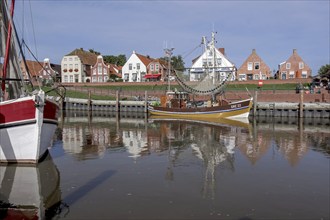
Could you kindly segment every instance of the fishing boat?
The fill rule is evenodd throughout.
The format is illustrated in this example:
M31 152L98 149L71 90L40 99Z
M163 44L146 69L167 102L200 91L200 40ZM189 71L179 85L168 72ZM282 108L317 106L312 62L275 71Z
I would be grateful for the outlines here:
M22 72L21 66L26 63L24 58L22 46L18 39L13 17L15 1L1 0L0 11L0 77L1 84L0 97L0 163L36 163L47 155L48 149L51 145L57 124L58 103L47 96L41 88L36 89L32 86L28 87L28 83L31 83L32 78L26 79ZM24 68L28 71L26 64Z
M199 119L240 118L248 118L250 110L252 106L252 97L245 99L233 100L231 101L224 98L226 82L234 78L235 67L215 45L215 34L213 31L211 42L207 41L206 37L203 37L202 42L204 46L204 53L199 57L195 59L195 63L200 62L200 66L191 68L188 74L195 76L190 78L190 82L185 82L181 76L185 74L176 70L172 71L169 67L168 73L169 77L173 73L174 77L183 90L184 91L170 90L170 80L167 81L169 85L166 94L160 97L160 102L153 102L147 107L151 115L165 116L181 118ZM171 51L165 51L168 55L170 64ZM208 100L202 100L205 96L209 96Z

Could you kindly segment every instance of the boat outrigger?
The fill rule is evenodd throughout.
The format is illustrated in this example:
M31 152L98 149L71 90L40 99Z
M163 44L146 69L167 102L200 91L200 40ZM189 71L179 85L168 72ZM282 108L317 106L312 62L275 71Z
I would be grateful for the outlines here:
M205 51L202 56L196 59L195 63L200 62L200 67L194 67L190 70L190 74L194 74L193 80L197 82L196 86L192 87L192 83L185 83L181 76L180 78L178 72L179 71L171 71L169 67L169 77L172 72L176 80L183 89L185 91L172 91L169 89L160 99L160 103L153 103L148 106L148 110L151 115L166 116L170 117L196 119L204 119L235 118L248 118L250 110L252 106L252 98L241 100L229 101L223 98L226 82L233 77L235 69L234 65L228 60L220 50L215 48L215 33L212 33L212 40L208 43L205 37L203 37L203 43L205 46ZM202 101L201 98L194 99L199 95L205 97L206 95L210 95L210 99L206 101ZM170 62L170 55L169 57L169 64Z

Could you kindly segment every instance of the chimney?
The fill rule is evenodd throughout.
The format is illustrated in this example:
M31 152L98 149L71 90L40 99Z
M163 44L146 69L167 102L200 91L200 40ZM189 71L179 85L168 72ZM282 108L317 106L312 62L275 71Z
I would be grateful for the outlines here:
M293 49L293 54L296 54L296 49Z
M225 48L219 48L219 50L224 56L225 54Z
M252 53L255 54L256 52L256 50L254 49L252 49Z

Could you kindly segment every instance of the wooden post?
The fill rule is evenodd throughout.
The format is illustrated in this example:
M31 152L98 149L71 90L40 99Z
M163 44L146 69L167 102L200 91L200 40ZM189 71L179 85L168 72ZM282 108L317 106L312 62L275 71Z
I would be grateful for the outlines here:
M148 111L148 98L147 91L145 91L145 100L144 98L145 102L144 111L146 114Z
M89 89L88 94L88 104L87 102L88 108L87 107L88 111L92 111L92 103L91 96L91 92Z
M119 90L117 90L116 93L116 112L120 112L120 99L119 101L120 97Z
M257 106L257 95L258 97L257 93L258 95L258 90L255 90L253 101L253 116L255 117L256 116Z
M302 118L303 118L303 94L304 94L303 90L300 90L300 95L299 110L299 117Z

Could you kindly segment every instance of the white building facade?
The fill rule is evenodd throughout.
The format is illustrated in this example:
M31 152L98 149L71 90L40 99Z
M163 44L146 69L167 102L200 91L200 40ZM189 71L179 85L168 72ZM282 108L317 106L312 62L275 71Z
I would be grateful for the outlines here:
M224 55L224 48L217 49L215 46L215 36L212 32L212 38L211 42L207 43L204 36L203 40L205 47L205 52L194 61L190 70L190 81L199 81L204 77L206 71L212 77L214 82L218 81L221 82L225 80L231 81L235 80L236 76L236 68L234 64Z
M76 55L71 55L67 56L64 56L62 59L61 64L62 82L65 83L78 83L85 82L86 75L84 70L84 66L82 62L78 56Z
M147 68L148 64L153 60L151 58L138 54L137 54L134 50L132 54L122 68L122 78L124 82L140 82L145 81L144 77L147 72Z

